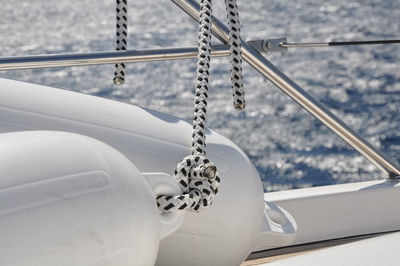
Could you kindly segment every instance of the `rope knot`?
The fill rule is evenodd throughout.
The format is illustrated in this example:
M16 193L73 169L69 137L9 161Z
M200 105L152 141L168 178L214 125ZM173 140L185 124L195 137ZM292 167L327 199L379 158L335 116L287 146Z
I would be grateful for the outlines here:
M176 181L180 186L184 194L182 195L167 196L163 195L157 197L157 205L160 210L166 212L171 212L177 210L186 210L194 212L199 212L201 209L206 208L213 203L214 195L218 193L218 189L220 182L220 180L216 166L206 158L200 155L189 155L182 160L177 166L175 172L174 177Z

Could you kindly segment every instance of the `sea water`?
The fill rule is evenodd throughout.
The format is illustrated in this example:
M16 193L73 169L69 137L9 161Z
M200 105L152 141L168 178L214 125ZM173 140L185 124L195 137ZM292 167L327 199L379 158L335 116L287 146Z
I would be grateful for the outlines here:
M248 65L244 63L244 74L247 106L245 112L236 112L232 106L228 58L214 58L211 63L212 70L209 103L209 126L237 143L249 156L257 168L263 181L265 191L270 191L377 179L386 177L348 145ZM269 54L267 58L346 123L394 161L400 162L400 45L383 45L319 48L294 48L285 53ZM289 0L248 1L238 0L239 5L243 40L287 37L289 42L316 42L391 39L400 38L400 1L374 0L357 1ZM54 1L36 0L15 1L0 1L0 56L102 51L115 50L115 0ZM26 81L90 94L147 107L186 119L191 121L196 62L192 60L128 64L126 82L123 86L115 86L112 82L114 69L112 65L0 72L0 77ZM129 1L129 49L139 49L196 45L197 24L170 1L152 0ZM217 16L226 21L223 0L214 1L214 11Z

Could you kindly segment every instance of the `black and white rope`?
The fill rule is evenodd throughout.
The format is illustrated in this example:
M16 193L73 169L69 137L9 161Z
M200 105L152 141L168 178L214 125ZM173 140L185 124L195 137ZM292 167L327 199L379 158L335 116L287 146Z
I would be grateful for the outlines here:
M182 195L162 195L157 197L157 203L158 207L161 211L168 212L179 210L187 210L196 212L211 205L215 194L217 194L220 181L216 166L205 157L206 153L207 100L210 69L211 45L211 27L212 23L211 19L212 9L211 0L201 0L200 5L200 18L198 48L197 77L196 83L192 140L192 154L183 159L178 165L174 173L174 177L176 181L180 186L184 194ZM231 31L229 35L231 50L231 64L232 84L235 108L242 110L245 105L241 69L240 34L237 8L235 0L226 0L229 24Z
M242 73L242 55L241 50L240 27L238 8L235 0L225 0L229 30L230 57L231 69L231 76L233 95L234 108L238 110L244 110L245 106L245 101L243 84Z
M206 141L205 130L206 132L206 126L208 89L210 68L211 46L211 13L212 11L211 0L201 0L200 9L200 18L198 46L197 76L196 83L195 97L192 140L192 155L205 155Z
M127 0L116 0L116 51L123 50L127 50L127 37L128 39L127 33L128 29L127 28L128 21L127 20ZM114 80L113 78L114 84L119 85L123 84L125 80L125 63L117 63L115 65Z

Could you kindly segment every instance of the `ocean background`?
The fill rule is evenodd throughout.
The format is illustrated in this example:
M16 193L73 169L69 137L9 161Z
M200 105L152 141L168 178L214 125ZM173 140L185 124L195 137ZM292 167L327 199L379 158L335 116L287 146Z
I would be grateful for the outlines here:
M263 181L265 191L270 191L353 182L383 178L384 175L326 127L301 108L287 96L245 63L244 75L247 106L245 112L239 113L232 106L228 58L214 58L211 63L212 70L209 103L209 127L231 139L246 152L256 167ZM394 161L400 162L400 44L390 45L379 45L323 48L294 48L285 53L270 54L266 57L309 93ZM248 40L287 37L289 42L318 42L387 39L400 38L400 1L382 0L347 1L303 0L274 0L248 1L238 0L242 29L242 38ZM39 54L104 51L115 50L115 0L52 1L37 0L1 1L0 7L0 56L17 56ZM0 77L30 82L99 96L146 107L171 114L190 121L192 117L193 99L196 60L128 64L126 83L120 87L112 84L114 65L0 72ZM170 1L164 0L137 0L128 2L129 20L129 49L187 46L195 46L197 38L197 24ZM214 1L214 13L224 21L226 16L223 0Z

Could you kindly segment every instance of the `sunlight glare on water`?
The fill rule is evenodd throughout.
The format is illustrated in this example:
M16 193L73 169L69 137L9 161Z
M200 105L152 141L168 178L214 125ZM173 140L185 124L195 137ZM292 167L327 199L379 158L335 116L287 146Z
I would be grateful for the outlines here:
M329 130L247 65L243 65L247 106L245 113L238 113L232 107L229 76L229 62L227 58L219 58L211 61L211 84L209 106L209 126L237 143L249 156L257 168L267 191L370 180L385 176ZM400 162L400 70L400 45L373 45L348 47L291 49L285 54L271 54L268 58L309 93L328 107L338 116L394 161ZM391 39L400 38L400 1L322 1L300 0L238 1L244 39L259 39L287 37L290 42L313 42ZM115 3L111 0L54 1L34 0L19 1L3 1L1 5L0 30L1 56L114 50L115 18ZM192 105L196 60L128 64L126 84L119 87L112 85L113 65L1 72L0 77L8 78L72 90L148 107L189 120L192 116ZM197 25L185 14L169 1L151 0L129 1L129 48L134 49L196 45ZM214 1L215 13L221 18L225 19L224 1Z

